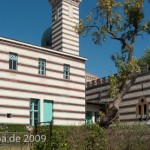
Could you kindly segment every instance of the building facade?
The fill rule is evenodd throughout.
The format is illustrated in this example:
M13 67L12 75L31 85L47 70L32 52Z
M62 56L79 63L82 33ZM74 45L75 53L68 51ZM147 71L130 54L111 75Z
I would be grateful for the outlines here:
M125 96L124 96L123 100L120 105L119 116L119 120L122 122L128 123L130 124L144 122L148 122L150 119L150 69L146 68L138 77L133 85ZM108 78L101 78L103 79L94 80L90 82L87 83L86 88L86 118L87 122L91 122L95 123L99 117L99 113L100 111L104 113L106 113L107 109L112 102L112 98L108 98L109 86Z
M74 23L78 23L79 11L79 2L74 0L60 0L58 1L50 0L53 14L52 21L52 27L48 31L48 36L41 47L1 37L0 38L0 52L1 56L0 63L0 111L0 123L15 124L24 124L33 126L37 122L47 122L52 121L56 125L77 125L85 123L85 63L86 59L79 56L79 48L78 50L79 39L74 30ZM69 28L67 24L68 19L70 21ZM77 41L75 43L71 43L71 40ZM73 37L69 42L69 37ZM70 15L70 9L71 11L71 18Z
M96 80L100 78L97 76L86 72L85 75L85 77L86 83L92 81L92 80Z

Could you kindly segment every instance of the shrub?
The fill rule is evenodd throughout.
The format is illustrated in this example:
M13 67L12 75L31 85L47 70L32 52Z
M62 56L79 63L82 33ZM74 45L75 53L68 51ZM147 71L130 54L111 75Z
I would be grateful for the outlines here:
M38 132L39 135L46 135L47 138L45 142L37 142L32 144L34 150L146 150L150 149L150 141L149 143L150 135L150 127L145 125L128 125L122 124L124 125L117 125L104 130L104 129L99 127L98 125L70 126L54 126L52 131L52 135L50 138L49 130L48 126L43 127L41 128L43 129ZM25 126L17 125L0 125L0 132L23 132L27 131ZM24 144L20 142L20 147L24 146Z
M119 125L111 127L105 130L101 128L97 125L90 125L74 127L72 126L60 126L54 127L52 137L48 139L45 143L36 143L35 148L35 150L148 150L150 147L149 141L150 137L150 127L145 125L127 125L123 124L125 125Z
M0 124L0 132L27 132L27 130L26 126L22 125L14 124Z
M145 125L127 125L123 124L125 125L120 125L113 127L110 128L105 131L105 135L106 143L107 147L106 150L148 150L150 147L149 141L150 137L150 127Z
M97 125L89 125L85 126L60 126L54 127L51 138L46 138L48 139L44 142L46 143L36 143L34 148L36 149L34 150L103 150L105 149L104 130Z

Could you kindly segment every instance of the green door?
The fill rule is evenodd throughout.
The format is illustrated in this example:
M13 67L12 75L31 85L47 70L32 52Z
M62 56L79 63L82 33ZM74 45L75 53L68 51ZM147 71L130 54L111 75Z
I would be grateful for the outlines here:
M86 114L86 122L87 124L91 124L92 122L92 112L91 111L87 111Z
M52 101L48 100L44 100L44 122L48 122L52 121L53 113L53 105Z

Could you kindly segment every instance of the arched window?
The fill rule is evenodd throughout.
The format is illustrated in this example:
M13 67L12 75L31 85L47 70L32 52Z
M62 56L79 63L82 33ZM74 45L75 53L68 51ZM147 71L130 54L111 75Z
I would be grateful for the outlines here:
M147 102L145 97L141 97L136 105L136 116L139 121L148 120L149 118L149 106L148 102Z

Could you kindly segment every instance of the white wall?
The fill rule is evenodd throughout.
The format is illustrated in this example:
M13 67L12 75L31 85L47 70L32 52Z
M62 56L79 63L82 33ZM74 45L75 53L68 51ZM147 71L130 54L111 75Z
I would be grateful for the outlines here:
M43 121L43 100L45 99L53 101L54 115L54 124L75 124L84 123L85 115L85 64L83 59L76 56L70 55L63 53L59 54L54 52L48 51L46 52L36 47L29 48L28 46L18 45L16 41L12 41L15 43L11 43L6 39L5 43L0 41L0 51L1 55L0 70L0 106L0 123L16 123L29 124L29 102L30 98L35 98L40 99L41 103L41 121ZM13 71L9 70L9 52L14 52L18 54L18 71ZM41 58L46 59L47 63L46 64L46 76L38 75L38 59ZM70 80L63 79L63 64L69 64L71 68L70 71ZM5 115L8 113L12 113L12 118L7 118ZM20 108L24 106L24 109Z

